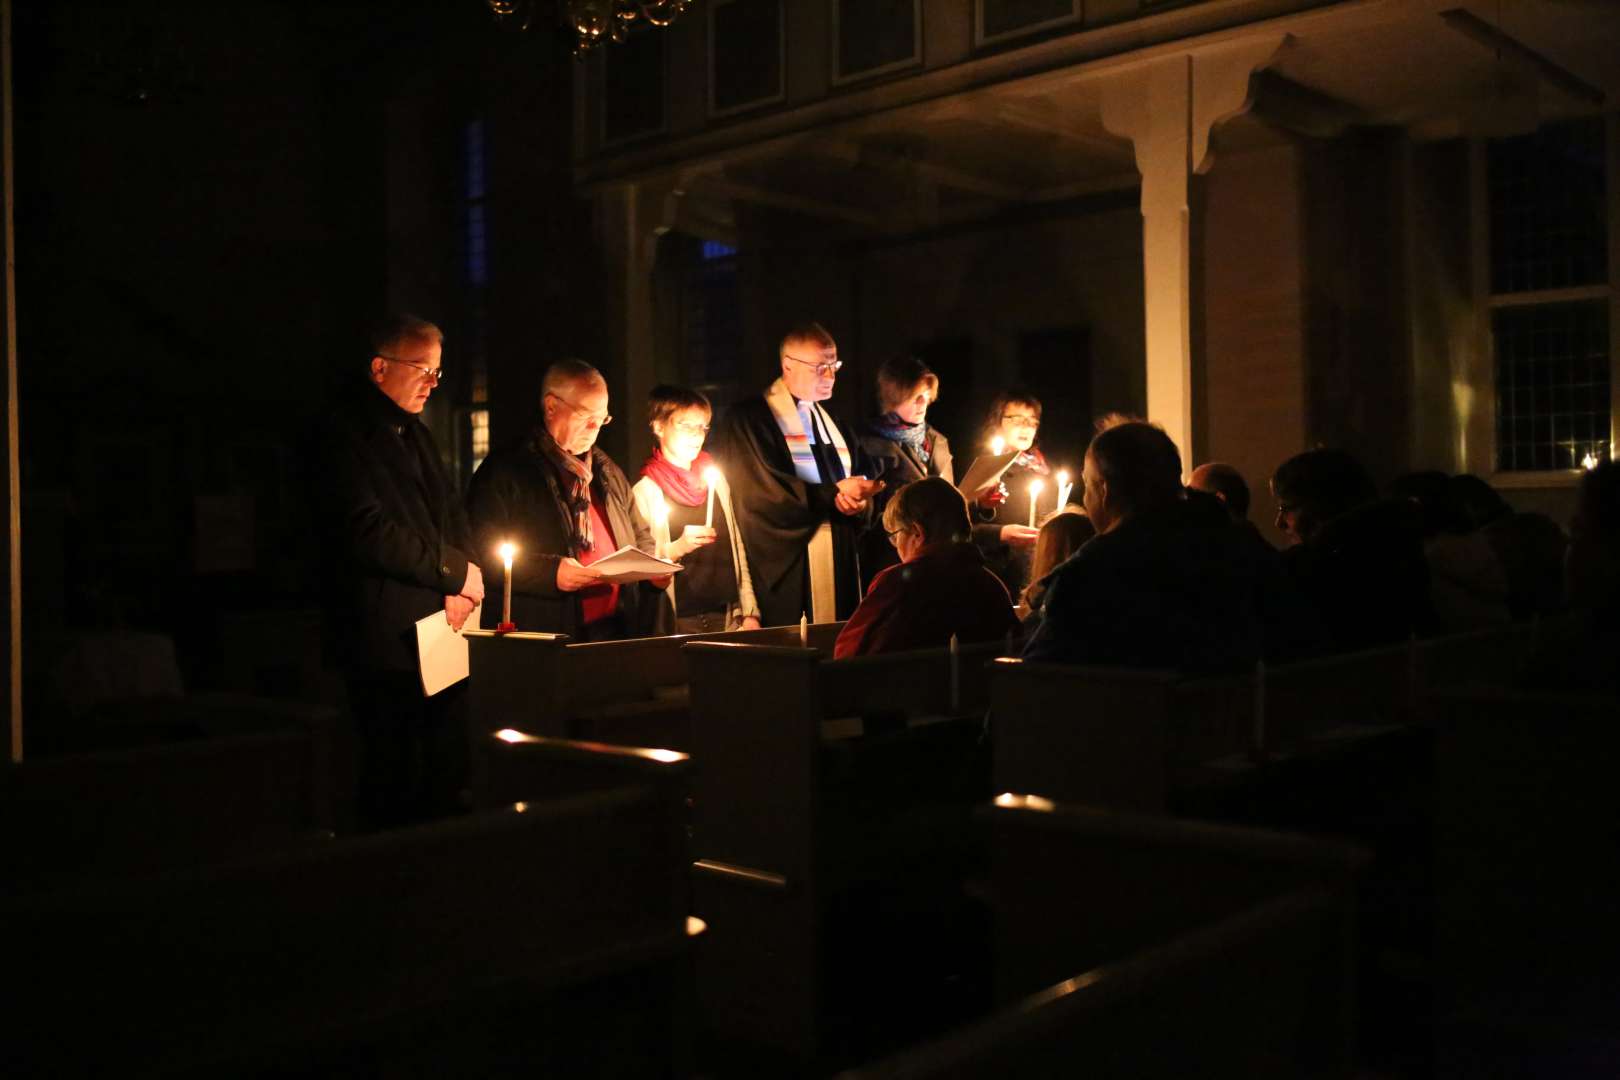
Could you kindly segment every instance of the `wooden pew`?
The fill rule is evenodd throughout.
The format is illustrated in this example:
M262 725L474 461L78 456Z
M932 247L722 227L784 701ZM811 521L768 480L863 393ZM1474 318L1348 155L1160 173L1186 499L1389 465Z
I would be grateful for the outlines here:
M1061 801L1149 813L1166 813L1174 788L1219 785L1225 777L1245 770L1257 747L1252 680L1242 677L1186 680L1170 672L1044 664L1003 657L991 664L991 719L995 790L1033 792Z
M803 1068L860 1039L860 1024L882 1018L852 1016L847 971L867 990L900 982L903 931L878 945L865 938L902 909L916 922L950 920L960 899L960 880L973 856L967 841L969 813L990 791L980 728L988 691L981 669L1001 644L962 647L953 709L950 654L940 649L832 661L814 649L701 642L688 644L693 710L695 909L713 928L699 960L698 988L706 1022L729 1048L757 1048L770 1068Z
M788 646L799 645L799 628L793 626L697 635L681 635L592 643L570 643L565 635L468 631L471 711L484 732L509 727L535 735L626 745L689 749L690 742L688 671L680 649L690 641L715 641ZM842 623L813 624L808 628L809 646L829 653Z
M850 1078L1058 1076L1142 1077L1346 1075L1351 1064L1351 884L1366 858L1353 848L1295 837L1067 807L1044 799L1007 794L984 816L993 831L995 956L998 1007L951 1033L845 1074Z
M92 877L172 870L296 846L328 833L330 798L316 743L306 731L273 730L195 739L137 749L33 758L0 769L0 859L8 885L19 890Z
M0 924L7 928L8 1034L0 1054L6 1074L237 1075L682 1075L688 1063L681 1003L690 998L685 832L679 806L653 787L632 787L366 837L344 838L295 853L0 901Z
M1620 1006L1614 973L1620 966L1620 934L1613 915L1620 888L1620 866L1614 858L1620 834L1615 798L1615 762L1620 759L1620 703L1616 699L1472 685L1438 692L1429 699L1435 738L1434 826L1437 958L1441 1064L1453 1075L1480 1074L1492 1053L1524 1074L1556 1072L1557 1055L1579 1046L1608 1047L1612 1057L1615 1009ZM1552 1049L1554 1058L1530 1065L1523 1056Z

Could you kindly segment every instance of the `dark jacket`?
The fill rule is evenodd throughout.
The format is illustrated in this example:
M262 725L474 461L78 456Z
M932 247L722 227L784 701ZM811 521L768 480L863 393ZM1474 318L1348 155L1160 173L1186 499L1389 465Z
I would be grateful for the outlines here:
M513 568L512 619L519 630L581 635L583 614L579 593L565 593L556 586L558 562L571 555L561 481L555 466L538 450L532 434L519 443L493 451L474 474L467 497L467 510L477 550L494 552L502 542L511 541L518 549ZM650 553L656 549L650 532L634 509L630 482L600 447L591 449L593 494L600 495L616 548L630 545ZM668 630L658 625L661 593L646 582L622 586L618 603L626 636L642 636ZM489 629L499 625L505 584L502 563L493 557L486 578L487 597L482 612L482 625Z
M358 380L342 390L313 433L309 484L323 541L323 573L330 642L340 663L351 670L409 672L418 668L414 622L443 608L446 596L458 594L465 582L472 544L461 504L443 467L431 434L415 415L400 409L375 386Z
M961 542L931 546L910 562L889 567L877 576L868 592L835 641L836 658L947 645L953 634L962 643L1000 640L1018 627L1009 596L1003 584L986 569L982 556L971 543Z
M1320 634L1268 547L1232 523L1218 504L1189 500L1130 517L1110 531L1093 538L1049 576L1042 618L1023 651L1024 658L1040 661L1174 670L1194 674L1246 669L1262 658L1291 659L1311 651Z
M1353 651L1404 641L1413 635L1427 636L1437 632L1438 622L1431 603L1429 570L1423 548L1421 509L1412 501L1392 499L1371 503L1329 520L1307 541L1284 551L1284 561L1299 589L1316 610L1339 651Z
M881 525L883 510L899 488L917 480L937 476L955 484L953 462L948 440L934 428L927 426L925 438L931 454L926 462L908 447L874 432L870 424L864 428L858 441L860 450L869 466L871 479L883 480L888 486L873 499L873 525L862 536L860 544L860 563L863 593L881 571L899 563L899 558Z

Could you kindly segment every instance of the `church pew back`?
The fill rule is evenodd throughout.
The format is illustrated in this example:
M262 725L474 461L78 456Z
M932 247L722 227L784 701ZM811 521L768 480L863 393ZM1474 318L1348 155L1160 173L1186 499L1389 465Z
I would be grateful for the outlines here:
M958 1031L847 1074L851 1077L980 1077L1083 1074L1122 1077L1199 1075L1292 1076L1343 1071L1349 1064L1351 979L1348 958L1351 882L1366 858L1354 849L1288 836L1086 810L1010 793L985 814L991 833L998 1008Z
M1185 680L1169 672L1040 664L1003 657L991 664L994 780L995 790L1029 792L1068 802L1163 814L1173 785L1214 761L1246 758L1254 747L1253 686L1245 677Z
M678 807L652 788L629 788L374 836L341 839L302 851L172 874L6 900L0 912L9 933L8 973L25 994L13 1000L5 1055L16 1065L71 1073L113 1068L129 1073L222 1075L248 1068L430 1074L489 1067L507 1053L530 1065L615 1059L633 1043L603 1038L617 1028L633 1031L648 1064L666 1075L676 1053L672 1006L679 989L686 935L685 840ZM615 979L613 1000L596 1002L600 1015L573 1016L577 1031L548 1018ZM638 1001L635 986L658 987ZM527 1034L541 1027L547 1035L536 1043Z
M987 793L978 735L985 699L973 700L964 691L957 720L936 723L949 704L950 660L945 649L832 661L812 649L701 642L688 645L693 709L695 904L713 929L698 966L699 993L708 1020L728 1043L769 1049L803 1065L837 1045L839 991L829 979L829 955L847 944L828 928L837 898L870 882L887 882L892 892L928 873L947 878L967 830L939 826L960 802L961 816ZM964 649L961 671L981 665L993 646ZM866 973L873 980L892 976L876 961Z
M310 840L327 825L321 814L326 801L310 734L296 731L276 731L198 739L132 750L33 758L0 770L0 860L11 888L27 889L89 877L134 874L183 868L288 847Z

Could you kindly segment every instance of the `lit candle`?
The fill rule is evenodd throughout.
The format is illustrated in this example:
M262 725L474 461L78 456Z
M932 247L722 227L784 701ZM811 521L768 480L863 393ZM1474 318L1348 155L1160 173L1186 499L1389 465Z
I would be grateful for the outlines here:
M989 447L992 454L998 456L1004 453L1006 443L1004 438L1000 435L996 435L990 439Z
M1067 470L1060 470L1056 476L1058 487L1057 508L1060 512L1069 503L1069 497L1072 492L1072 484Z
M516 629L511 619L512 577L513 561L516 549L512 542L501 543L498 549L498 553L502 559L504 568L504 592L502 620L498 629L505 631Z
M1030 481L1029 488L1029 528L1035 528L1037 520L1037 509L1038 497L1044 486L1042 479L1037 478Z
M799 628L799 636L801 647L808 648L808 617L807 612L801 614L801 620Z
M705 523L705 528L713 528L716 484L721 474L715 466L709 466L704 469L703 478L707 487L707 501Z
M1581 464L1582 468L1587 471L1591 471L1596 469L1599 463L1599 459L1594 452L1588 451L1582 459Z
M958 636L953 633L949 640L950 684L950 711L953 716L960 710L960 660Z

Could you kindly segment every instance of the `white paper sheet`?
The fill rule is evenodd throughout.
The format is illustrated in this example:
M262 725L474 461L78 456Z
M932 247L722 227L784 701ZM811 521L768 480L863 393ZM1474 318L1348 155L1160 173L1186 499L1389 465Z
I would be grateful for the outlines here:
M463 635L451 629L445 612L440 610L417 621L416 628L420 671L424 695L430 697L469 676L468 644ZM480 605L475 607L464 624L464 629L479 627L481 609Z
M620 584L642 581L665 576L681 570L681 565L673 561L657 558L631 546L625 546L610 555L591 564L592 568L601 572L605 580Z
M957 487L970 502L983 492L999 483L1002 476L1017 458L1020 452L1015 451L999 455L984 455L974 460L967 473L958 483Z

